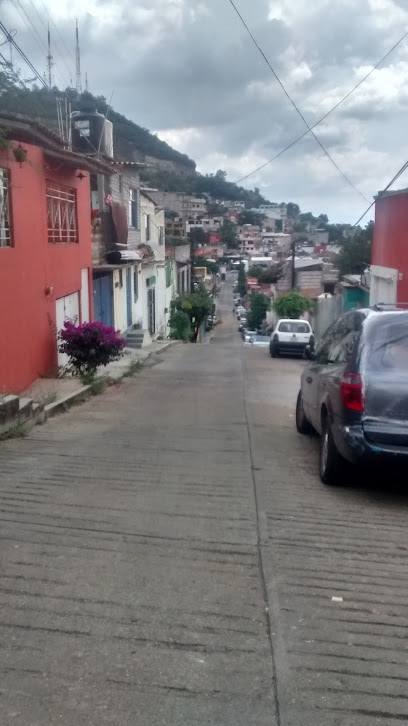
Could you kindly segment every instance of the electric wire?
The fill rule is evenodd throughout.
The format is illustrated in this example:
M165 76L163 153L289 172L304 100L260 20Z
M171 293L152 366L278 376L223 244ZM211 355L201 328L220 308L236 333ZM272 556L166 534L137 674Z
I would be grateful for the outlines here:
M376 198L372 202L369 206L352 227L357 227L362 220L372 208L378 199L382 197L388 190L392 185L408 168L408 160L401 168L393 178L382 191L380 191Z
M380 60L370 70L355 86L315 123L311 126L311 130L315 128L331 115L341 105L367 80L392 53L408 36L408 32L405 32L404 34ZM234 183L238 184L264 168L270 164L289 150L302 139L309 134L309 130L306 130L305 132L270 159L255 169L239 179Z
M366 201L368 201L367 197L361 192L357 188L342 170L316 135L303 114L289 93L267 57L255 38L245 20L238 9L234 1L235 0L229 0L230 3L240 20L250 37L252 41L264 60L289 101L305 124L307 128L328 158L349 185Z

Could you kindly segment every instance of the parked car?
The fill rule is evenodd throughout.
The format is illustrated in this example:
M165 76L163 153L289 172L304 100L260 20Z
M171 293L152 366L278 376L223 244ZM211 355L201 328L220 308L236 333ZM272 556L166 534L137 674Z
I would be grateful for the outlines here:
M305 320L280 319L272 333L270 340L270 355L274 358L283 354L298 355L303 356L306 346L314 344L314 338L312 329L309 322Z
M249 343L251 338L256 335L257 335L257 331L253 330L249 330L245 328L241 331L241 336L244 341L244 342Z
M408 312L364 309L350 312L340 317L328 330L315 350L306 347L305 355L309 360L303 371L296 409L296 427L301 434L315 429L320 435L320 477L325 484L340 483L344 463L403 461L408 466Z
M241 332L245 329L246 329L247 324L247 320L246 317L241 316L239 320L238 330Z
M270 343L270 337L265 335L259 334L255 334L255 335L251 337L250 341L251 345L268 347Z

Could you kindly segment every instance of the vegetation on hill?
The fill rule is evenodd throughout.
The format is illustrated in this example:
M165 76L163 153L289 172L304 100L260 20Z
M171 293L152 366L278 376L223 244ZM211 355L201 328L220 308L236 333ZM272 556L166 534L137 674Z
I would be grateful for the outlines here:
M39 88L35 85L30 89L22 86L8 74L0 71L0 106L2 111L24 115L40 121L53 129L58 130L56 97L61 98L64 106L66 98L73 110L79 110L81 98L74 89L68 88L64 91L59 91L56 87L51 91L46 88ZM86 94L95 102L98 112L105 114L109 112L108 119L113 122L114 144L115 155L119 158L125 158L135 152L183 165L192 174L195 169L195 162L186 155L179 152L150 132L109 107L105 97Z

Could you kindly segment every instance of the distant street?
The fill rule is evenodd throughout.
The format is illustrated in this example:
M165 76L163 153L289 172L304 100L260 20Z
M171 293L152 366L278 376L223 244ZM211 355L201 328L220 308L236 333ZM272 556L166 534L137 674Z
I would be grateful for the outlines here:
M223 285L219 308L220 322L209 345L177 345L164 354L162 362L31 432L28 438L0 442L0 726L323 726L397 726L408 722L408 492L391 489L392 481L371 487L370 480L342 488L323 487L317 475L317 438L303 438L295 431L294 412L302 361L286 359L271 360L268 350L243 344L233 315L232 280Z

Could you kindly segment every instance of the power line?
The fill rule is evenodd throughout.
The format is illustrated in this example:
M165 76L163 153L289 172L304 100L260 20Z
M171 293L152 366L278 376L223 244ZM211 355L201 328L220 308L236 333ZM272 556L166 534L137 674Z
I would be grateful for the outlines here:
M408 160L401 168L385 188L381 191L379 193L377 197L370 205L353 226L354 227L358 226L362 220L371 209L374 205L376 201L384 195L392 185L404 172L408 167Z
M350 186L364 199L368 201L364 194L362 194L340 168L320 140L313 131L303 114L286 89L283 83L279 77L262 49L259 45L241 14L235 4L233 0L229 0L229 1L248 33L251 39L266 63L288 99L298 114L325 154Z
M351 96L379 67L392 53L408 36L408 32L406 32L392 47L350 91L339 101L322 117L314 124L311 126L311 130L315 128L320 124ZM309 129L300 136L288 145L281 151L272 158L241 178L234 183L238 184L264 168L282 155L309 134Z

